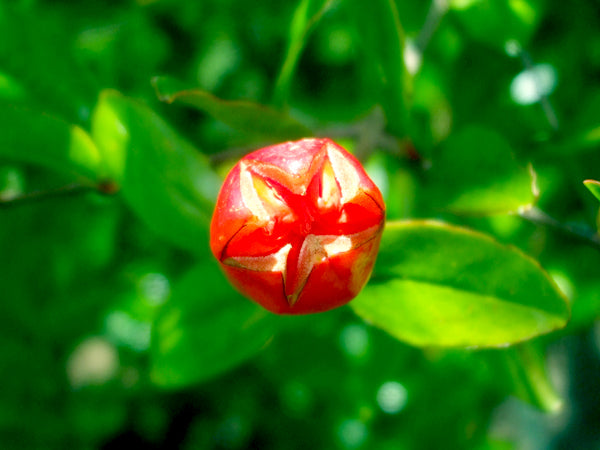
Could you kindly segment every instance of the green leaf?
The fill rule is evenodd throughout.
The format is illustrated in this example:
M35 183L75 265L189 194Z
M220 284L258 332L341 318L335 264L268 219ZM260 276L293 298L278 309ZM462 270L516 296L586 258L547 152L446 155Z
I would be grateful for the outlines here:
M520 344L499 353L509 376L506 378L512 382L514 392L518 397L545 412L557 412L562 406L562 400L550 381L546 367L543 351L533 342Z
M263 105L247 101L229 101L218 98L207 92L196 88L189 88L174 80L164 77L155 77L152 81L160 100L168 103L179 102L192 106L203 111L234 129L253 135L258 135L273 141L292 140L312 135L310 130L285 113Z
M73 55L72 34L77 27L73 25L73 19L65 17L57 12L51 14L41 8L26 7L15 2L4 2L0 7L0 28L2 32L2 43L0 43L0 66L3 76L19 81L16 93L13 86L13 95L2 93L12 101L26 101L27 105L35 106L69 120L81 124L87 122L90 110L97 92L97 83L90 69Z
M276 82L274 96L276 105L284 105L287 101L294 72L309 35L323 16L334 4L336 0L301 0L295 10L289 30L289 40L285 58Z
M584 158L589 159L597 150L600 143L600 122L598 118L600 117L600 90L596 89L590 89L586 94L585 98L581 98L572 114L566 117L560 131L550 140L539 146L537 150L541 156L562 156L570 160L577 158Z
M356 313L370 323L382 328L397 338L417 346L462 347L497 347L519 342L564 327L569 319L569 307L565 299L538 263L515 248L500 244L484 234L433 221L388 222L383 238L380 252L373 277L360 296L350 304Z
M432 198L437 207L459 214L493 214L515 212L521 207L532 206L537 198L537 188L534 183L534 174L518 164L514 159L509 145L504 138L493 130L477 126L469 126L450 136L434 156L429 176L433 191Z
M366 63L373 68L378 91L378 99L385 111L389 130L399 136L405 136L408 119L408 99L412 90L412 81L406 70L404 60L404 49L405 45L404 32L395 2L391 0L374 0L366 4L361 0L350 0L346 3L350 8L358 35L362 42Z
M101 155L91 138L83 129L60 120L43 114L28 110L0 104L0 121L3 127L3 131L0 135L0 157L19 162L39 165L54 170L96 181L102 176Z
M276 331L276 317L240 295L229 284L213 260L202 262L186 274L175 287L171 298L160 313L153 330L151 353L152 359L151 378L155 384L168 388L175 388L201 382L233 368L252 356L265 346Z
M600 200L600 182L595 180L585 180L583 183L595 197L599 200Z
M593 151L597 150L598 145L600 142L600 125L597 125L575 136L573 140L568 145L568 150L582 151L590 151L590 149Z
M25 88L20 81L19 81L14 77L4 72L0 71L0 99L3 100L17 103L26 99L27 97L27 93Z
M454 0L450 2L450 8L460 23L471 37L478 41L495 47L503 51L506 43L513 40L522 45L527 43L535 30L540 19L543 8L541 8L540 2L536 0Z
M210 167L206 158L188 143L180 138L175 131L148 107L112 91L104 91L92 116L92 134L108 167L109 174L119 183L126 201L142 220L154 231L183 248L200 253L206 253L208 246L208 228L217 193L220 185L220 180Z

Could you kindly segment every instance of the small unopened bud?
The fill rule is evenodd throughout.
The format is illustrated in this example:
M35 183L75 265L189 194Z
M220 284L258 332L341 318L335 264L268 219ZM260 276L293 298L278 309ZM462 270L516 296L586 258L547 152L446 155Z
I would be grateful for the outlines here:
M231 283L242 293L271 311L280 314L303 314L325 311L345 304L357 295L368 280L376 258L384 222L384 203L380 192L356 159L340 146L328 139L303 139L260 149L244 157L229 173L220 192L211 225L211 249Z

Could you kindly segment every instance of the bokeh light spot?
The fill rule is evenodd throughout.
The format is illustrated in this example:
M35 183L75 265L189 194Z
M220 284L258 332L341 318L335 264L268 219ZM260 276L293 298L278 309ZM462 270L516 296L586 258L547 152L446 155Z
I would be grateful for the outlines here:
M416 74L419 70L421 66L422 62L422 54L413 41L407 40L405 45L404 52L404 60L407 71L412 75Z
M407 401L407 390L401 383L394 381L390 381L383 384L379 389L376 396L377 403L384 412L388 414L395 414L403 410Z
M368 435L368 431L366 425L361 421L354 419L349 419L342 422L337 429L337 436L339 441L343 447L351 449L359 447L364 443Z
M517 40L511 39L505 42L505 51L509 57L516 57L520 54L522 49L520 44Z
M90 385L102 385L114 378L119 367L119 362L118 353L114 345L102 338L98 337L91 337L81 342L74 350L68 358L66 366L67 376L72 387L77 388Z
M0 167L0 201L9 201L18 197L24 193L24 185L25 183L22 171L15 167L9 166Z
M149 349L150 341L151 327L149 323L136 320L124 311L114 311L107 316L106 321L106 330L108 335L116 342L126 346L136 351L143 351Z
M527 105L535 103L539 101L544 97L552 93L557 83L557 77L555 68L549 64L540 64L523 71L516 76L511 83L510 90L511 98L517 103L523 105Z
M168 279L163 274L157 273L148 273L139 280L139 287L143 296L150 305L154 306L158 306L164 303L168 298L170 294L170 284Z
M369 335L366 326L355 324L345 326L340 335L340 344L344 352L348 355L358 358L363 357L367 354L369 346Z

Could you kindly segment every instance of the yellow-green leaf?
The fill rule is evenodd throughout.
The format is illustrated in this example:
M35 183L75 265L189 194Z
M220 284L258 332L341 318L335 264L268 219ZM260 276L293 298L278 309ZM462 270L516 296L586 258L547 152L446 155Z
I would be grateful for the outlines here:
M570 310L566 300L538 263L514 247L502 245L484 234L437 222L425 221L390 222L386 228L373 277L360 296L351 303L355 312L369 322L383 329L399 339L418 346L463 347L499 347L523 341L564 327L569 319Z
M92 118L92 134L101 152L110 176L120 184L124 198L141 219L154 231L183 248L198 253L206 253L208 248L208 228L217 193L221 182L209 165L207 158L185 141L163 120L146 106L112 91L104 91L101 96Z

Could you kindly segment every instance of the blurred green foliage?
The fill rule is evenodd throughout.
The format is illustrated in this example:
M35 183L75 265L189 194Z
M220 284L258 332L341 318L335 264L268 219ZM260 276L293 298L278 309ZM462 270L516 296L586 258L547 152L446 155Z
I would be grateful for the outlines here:
M0 449L182 448L263 449L595 448L599 446L600 296L597 181L600 177L600 4L593 0L464 0L400 1L316 0L244 2L239 0L123 0L117 1L1 0L0 13ZM388 224L374 278L352 306L312 316L277 318L235 293L217 269L207 248L208 223L221 178L240 156L261 146L306 135L330 136L360 158L386 198Z

